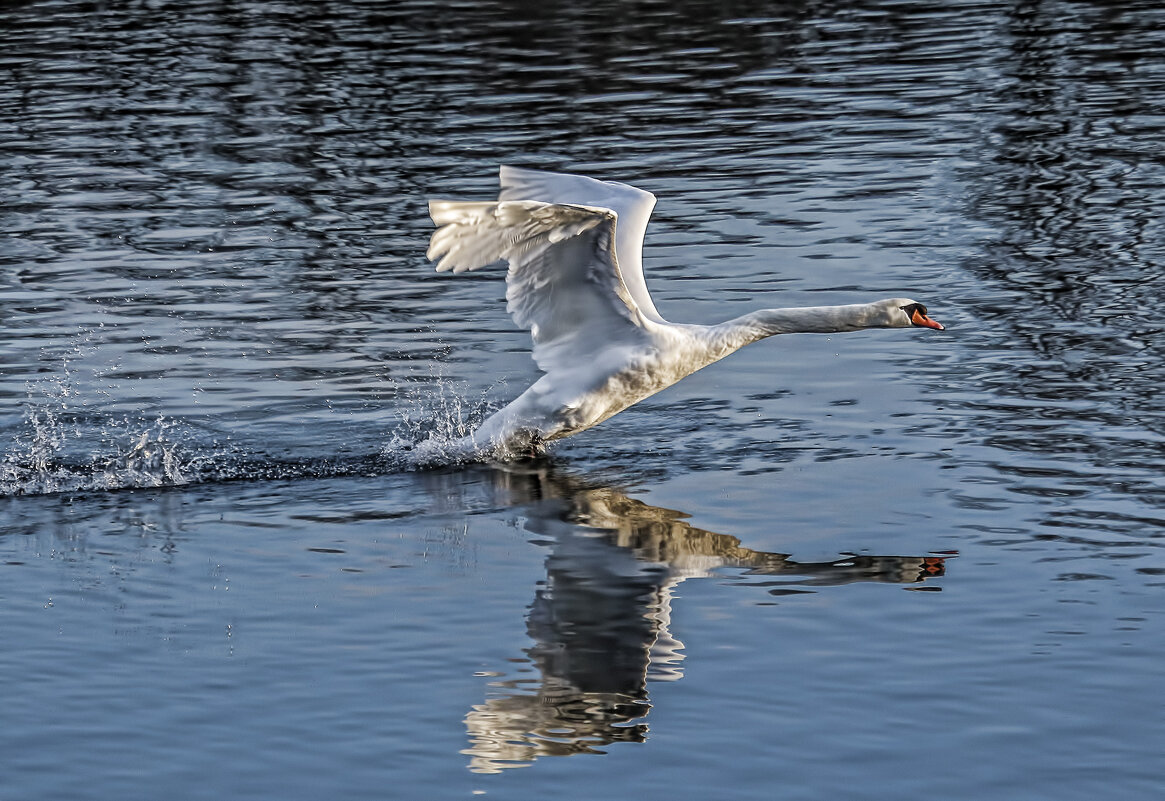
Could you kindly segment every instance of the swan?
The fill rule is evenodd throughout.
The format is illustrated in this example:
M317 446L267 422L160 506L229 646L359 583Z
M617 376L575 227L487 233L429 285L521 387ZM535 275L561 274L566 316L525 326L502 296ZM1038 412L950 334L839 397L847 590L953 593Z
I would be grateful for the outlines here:
M543 374L521 395L488 418L452 449L467 453L500 454L533 449L544 443L582 432L744 346L770 336L787 333L833 333L875 328L923 328L943 330L920 302L902 297L861 304L760 310L716 325L672 323L660 316L647 289L642 270L642 243L656 196L632 186L575 175L501 166L499 200L486 202L431 200L428 211L436 226L426 254L439 271L466 272L500 261L508 262L506 305L516 324L531 331L534 359Z

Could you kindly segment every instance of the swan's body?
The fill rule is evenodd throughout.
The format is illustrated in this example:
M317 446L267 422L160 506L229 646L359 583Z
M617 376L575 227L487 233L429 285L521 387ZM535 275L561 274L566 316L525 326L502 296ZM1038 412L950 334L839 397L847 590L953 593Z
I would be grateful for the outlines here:
M483 451L523 447L581 432L749 343L780 333L830 333L875 328L942 327L914 300L897 298L866 304L759 311L713 326L669 323L658 313L646 288L641 265L642 242L655 197L649 193L620 183L502 166L500 171L501 191L498 202L430 201L430 213L437 226L427 253L441 271L463 272L502 260L508 261L507 290L508 310L519 325L530 329L534 342L533 356L544 375L519 397L490 417L460 445L464 450Z

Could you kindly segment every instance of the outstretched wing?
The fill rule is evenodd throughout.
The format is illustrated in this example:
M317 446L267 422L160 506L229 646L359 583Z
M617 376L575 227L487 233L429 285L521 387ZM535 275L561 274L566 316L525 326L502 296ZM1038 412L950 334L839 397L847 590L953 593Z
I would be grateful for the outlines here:
M622 183L601 181L589 177L504 166L499 171L501 190L498 200L534 200L557 204L572 204L612 209L619 219L615 237L615 251L625 284L642 313L654 321L663 322L652 301L643 276L642 251L645 233L656 199L653 194Z
M624 282L614 248L617 214L610 209L525 200L500 202L431 201L430 216L439 227L432 237L427 255L438 262L437 271L463 272L502 260L508 261L507 290L508 310L517 324L530 329L534 342L533 358L544 372L591 371L616 350L646 343L643 315Z

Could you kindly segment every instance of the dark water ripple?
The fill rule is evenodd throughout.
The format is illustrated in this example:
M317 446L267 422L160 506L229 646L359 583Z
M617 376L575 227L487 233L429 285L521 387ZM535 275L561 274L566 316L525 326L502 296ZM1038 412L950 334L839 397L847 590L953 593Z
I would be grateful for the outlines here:
M914 421L908 431L1008 455L970 460L995 473L1033 479L1047 462L1075 461L1080 473L1033 492L1126 492L1140 502L1161 505L1153 478L1161 450L1159 327L1161 118L1151 100L1162 84L1160 11L1150 2L1113 10L1076 4L962 3L934 10L901 3L770 9L728 5L710 20L700 4L639 3L607 37L612 10L601 6L550 12L536 4L504 2L458 6L458 28L418 3L270 4L259 9L209 2L183 4L151 17L132 3L94 13L66 2L10 7L3 108L5 264L0 286L7 342L0 401L13 436L27 438L28 381L65 374L88 415L164 415L236 438L259 437L278 451L341 439L371 454L389 433L382 411L403 401L418 415L416 382L433 386L432 366L479 386L478 355L485 347L500 374L524 372L524 339L497 309L496 275L444 282L426 272L420 258L426 195L488 193L493 179L479 165L507 159L629 177L661 194L649 265L661 306L677 317L720 317L775 291L788 303L822 291L839 299L882 290L933 296L943 286L959 343L914 364L946 411ZM733 465L736 451L762 452L773 437L741 438L739 406L703 425ZM466 313L485 303L495 313L467 328ZM686 265L731 262L730 276ZM813 430L806 418L782 426Z

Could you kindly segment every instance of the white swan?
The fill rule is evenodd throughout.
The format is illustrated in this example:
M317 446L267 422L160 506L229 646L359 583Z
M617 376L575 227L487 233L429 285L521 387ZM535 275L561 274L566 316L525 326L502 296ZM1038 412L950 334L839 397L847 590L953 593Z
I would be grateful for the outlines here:
M427 254L440 271L460 272L507 260L507 307L517 324L530 329L534 342L533 357L544 375L511 403L494 414L456 447L459 451L498 453L576 434L597 424L747 344L780 333L832 333L874 328L942 328L916 300L897 298L856 305L762 310L713 326L669 323L655 309L644 280L641 261L642 241L656 197L632 186L585 177L501 166L501 192L497 202L430 201L429 212L436 226Z

